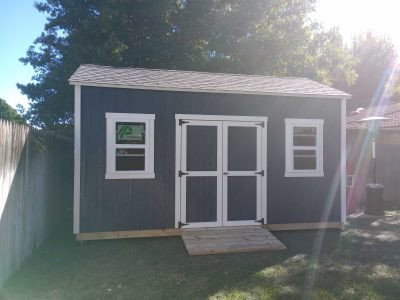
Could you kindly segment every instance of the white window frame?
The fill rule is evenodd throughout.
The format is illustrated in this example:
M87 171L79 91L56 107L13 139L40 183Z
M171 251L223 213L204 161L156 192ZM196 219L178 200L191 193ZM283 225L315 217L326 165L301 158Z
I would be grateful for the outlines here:
M108 112L105 114L106 122L106 170L105 179L150 179L155 178L154 167L154 126L155 114L141 114L119 113L112 113ZM128 171L116 171L116 149L121 147L135 149L145 149L145 170L141 171L136 170ZM115 133L115 126L116 122L136 122L145 123L145 144L116 144Z
M285 177L324 177L323 164L323 129L324 119L285 119L285 144L286 148L285 163ZM316 170L294 170L294 150L316 150ZM316 128L316 146L293 146L293 127L312 127Z

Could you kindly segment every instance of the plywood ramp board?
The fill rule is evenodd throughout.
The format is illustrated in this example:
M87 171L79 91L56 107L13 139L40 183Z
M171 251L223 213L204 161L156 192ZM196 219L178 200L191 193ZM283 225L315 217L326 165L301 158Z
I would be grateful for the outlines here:
M182 238L189 254L190 255L200 255L217 254L230 253L249 252L266 251L283 250L287 248L267 230L259 226L239 226L237 227L202 228L186 229L182 229Z

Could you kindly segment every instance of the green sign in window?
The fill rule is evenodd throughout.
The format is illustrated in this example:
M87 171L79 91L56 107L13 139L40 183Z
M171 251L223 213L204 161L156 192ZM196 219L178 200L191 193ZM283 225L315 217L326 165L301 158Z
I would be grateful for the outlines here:
M122 122L117 122L116 125L116 143L119 144L145 144L145 123Z

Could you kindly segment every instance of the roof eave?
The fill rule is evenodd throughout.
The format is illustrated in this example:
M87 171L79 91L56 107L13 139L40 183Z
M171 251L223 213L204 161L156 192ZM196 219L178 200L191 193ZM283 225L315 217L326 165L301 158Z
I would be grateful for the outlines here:
M348 94L337 95L333 94L332 95L320 94L291 93L262 92L247 91L227 90L213 90L203 89L181 88L165 88L158 86L149 86L129 85L107 84L89 83L80 81L68 80L70 85L76 85L97 87L116 88L136 89L145 90L170 91L192 92L213 93L245 94L259 95L280 96L298 97L313 98L343 99L349 100L352 96Z

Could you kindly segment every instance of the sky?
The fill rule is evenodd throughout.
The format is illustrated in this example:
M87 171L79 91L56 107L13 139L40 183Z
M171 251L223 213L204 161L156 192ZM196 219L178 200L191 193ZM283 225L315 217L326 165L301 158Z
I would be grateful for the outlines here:
M16 82L25 84L31 81L33 70L30 66L24 66L18 59L24 56L28 48L44 29L46 21L46 16L38 12L33 6L34 0L0 0L0 7L1 16L0 21L0 98L4 99L14 108L19 102L26 108L28 104L28 99L20 93L16 86ZM353 36L369 30L376 34L389 36L400 50L400 1L396 0L318 0L315 13L310 16L324 25L327 29L337 25L346 42L350 42Z
M28 99L20 93L16 86L16 83L29 83L33 74L33 69L29 66L24 66L18 59L24 57L26 52L37 36L39 36L44 29L44 25L46 21L46 17L37 11L33 6L34 1L28 0L0 0L0 13L1 11L0 23L0 97L8 102L11 106L15 107L18 102L27 107Z

